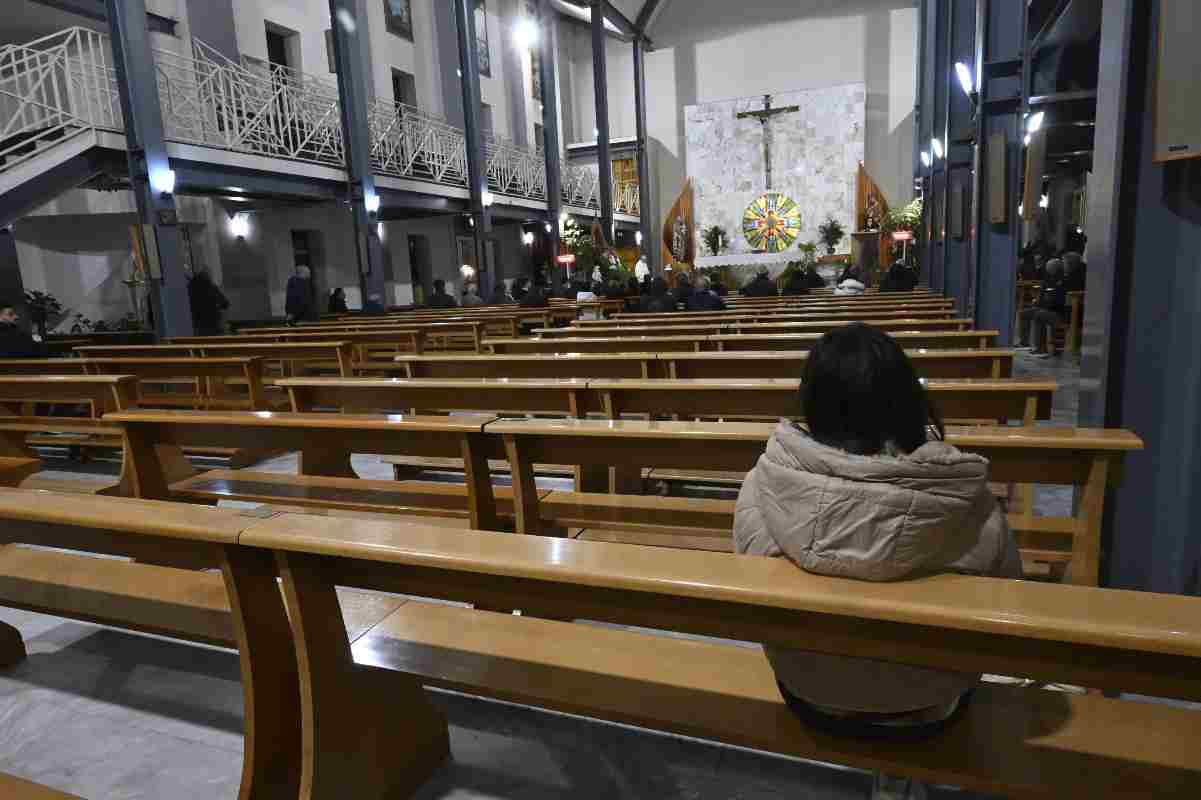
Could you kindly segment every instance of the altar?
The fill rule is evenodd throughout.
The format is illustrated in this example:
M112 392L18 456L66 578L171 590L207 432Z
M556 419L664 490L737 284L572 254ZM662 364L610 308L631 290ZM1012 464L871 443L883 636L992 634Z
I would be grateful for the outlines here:
M772 276L777 275L785 269L788 263L801 260L803 254L799 251L794 249L775 253L725 253L715 256L696 257L694 265L697 269L712 268L728 268L754 270L762 266L767 266Z

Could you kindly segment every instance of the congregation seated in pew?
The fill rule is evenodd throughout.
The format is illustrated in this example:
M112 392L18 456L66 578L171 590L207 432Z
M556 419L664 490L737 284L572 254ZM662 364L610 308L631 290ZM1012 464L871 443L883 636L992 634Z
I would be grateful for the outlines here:
M943 426L905 352L886 334L865 325L855 324L827 333L811 352L800 387L807 429L783 420L741 488L735 512L734 547L737 553L786 558L810 573L867 581L898 581L944 571L1021 579L1022 562L1002 509L988 489L988 461L979 455L964 453L947 443ZM808 723L831 733L879 739L917 739L940 733L962 715L980 676L806 652L768 648L768 654L788 706Z

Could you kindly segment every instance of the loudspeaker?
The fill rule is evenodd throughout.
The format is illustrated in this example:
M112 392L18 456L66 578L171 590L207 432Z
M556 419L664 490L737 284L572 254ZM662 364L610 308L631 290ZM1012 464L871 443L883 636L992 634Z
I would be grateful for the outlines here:
M1201 157L1201 83L1197 77L1201 72L1201 50L1197 41L1197 33L1201 24L1201 4L1194 0L1161 0L1157 83L1155 95L1155 140L1154 161L1161 162Z

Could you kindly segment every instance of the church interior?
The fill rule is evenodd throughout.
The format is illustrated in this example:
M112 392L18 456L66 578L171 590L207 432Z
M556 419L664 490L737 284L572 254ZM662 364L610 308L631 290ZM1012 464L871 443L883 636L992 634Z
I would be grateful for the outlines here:
M1201 56L1195 0L73 0L6 0L0 20L0 797L15 800L240 798L262 800L814 799L1201 798Z

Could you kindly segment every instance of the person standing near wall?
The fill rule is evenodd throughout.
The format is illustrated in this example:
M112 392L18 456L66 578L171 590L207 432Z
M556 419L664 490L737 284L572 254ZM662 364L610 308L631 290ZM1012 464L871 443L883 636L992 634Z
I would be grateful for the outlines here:
M40 341L36 340L19 325L20 317L17 305L10 301L0 299L0 358L42 358L46 355L44 346Z
M215 336L221 334L222 314L229 308L230 303L221 290L215 283L207 269L202 268L195 273L188 284L188 292L195 333L202 336Z
M298 266L295 275L290 277L287 284L286 293L285 313L289 324L295 324L302 321L316 321L319 317L314 298L310 269L306 266Z

